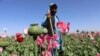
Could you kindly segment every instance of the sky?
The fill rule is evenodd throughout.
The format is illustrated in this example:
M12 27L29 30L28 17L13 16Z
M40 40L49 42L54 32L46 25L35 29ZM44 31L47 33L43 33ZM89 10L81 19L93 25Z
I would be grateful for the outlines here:
M65 23L70 22L71 26L70 27L70 32L73 32L77 30L78 28L81 32L82 30L93 31L100 31L100 27L99 23L100 19L100 0L0 0L0 34L4 33L4 32L3 28L7 28L7 33L11 35L12 34L14 34L18 32L23 32L23 29L31 26L29 25L33 23L38 23L40 25L43 21L46 18L44 17L47 12L49 8L49 4L52 3L52 2L57 4L58 6L57 15L61 21L65 22L67 22Z

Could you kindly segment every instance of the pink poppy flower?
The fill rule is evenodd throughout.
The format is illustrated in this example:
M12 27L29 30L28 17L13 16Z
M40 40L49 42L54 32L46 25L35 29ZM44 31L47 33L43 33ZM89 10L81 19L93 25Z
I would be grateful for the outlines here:
M47 34L46 36L45 34L45 39L49 44L52 38L53 37Z
M48 47L48 51L51 51L53 47L54 48L58 48L60 45L57 41L53 41L49 43L47 49Z
M50 43L51 40L57 40L58 39L58 35L56 34L55 34L52 36L51 36L47 34L46 36L45 34L45 38L48 43Z
M81 40L84 36L84 34L80 34L80 35Z
M96 56L100 56L100 53L97 53Z
M89 38L92 40L94 40L94 36L93 38L92 34L88 34Z
M19 56L17 54L13 54L10 56Z
M68 33L69 31L70 23L68 21L68 24L65 23L61 21L59 22L57 22L57 26L60 30L60 32L64 33Z
M0 47L0 53L3 51L3 47Z
M52 44L52 48L57 48L61 45L56 41L52 41L51 46Z
M51 44L52 43L49 43L47 49L48 47L48 51L52 51L52 47L53 48Z
M93 40L93 44L96 44L98 42L95 40Z
M99 35L100 37L100 33L99 31Z
M1 38L2 37L3 38L7 37L7 34L2 34Z
M52 56L52 55L50 51L42 51L42 56Z
M44 35L37 36L36 42L39 46L44 48L44 42L47 41L48 45L47 47L48 49L49 50L53 48L57 48L59 45L57 41L56 41L58 37L58 36L59 35L55 34L52 36L51 36L47 34L48 35L42 36Z
M43 42L44 44L44 40L42 36L37 36L36 42L40 47L44 47Z
M56 34L55 33L52 37L53 40L57 40L58 39L58 35Z
M41 33L40 37L44 42L44 35L42 34Z

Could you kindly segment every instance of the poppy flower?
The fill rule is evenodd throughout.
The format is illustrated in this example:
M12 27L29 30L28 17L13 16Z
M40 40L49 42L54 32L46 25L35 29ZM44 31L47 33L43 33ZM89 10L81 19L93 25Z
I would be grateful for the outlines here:
M40 47L44 47L44 41L43 37L39 36L37 36L36 42Z
M53 47L54 48L57 48L61 45L55 40L51 42L48 44L48 51L51 51Z
M52 37L53 40L57 40L58 39L58 35L56 34L55 33Z
M7 34L2 34L1 37L3 38L7 37Z
M50 42L47 47L48 51L52 51L52 47L53 48Z
M52 48L57 48L61 45L56 41L52 41L51 46L52 44Z
M19 37L23 35L20 33L16 33L16 37Z
M28 34L28 28L25 28L24 30L24 34Z
M25 39L22 37L17 37L16 41L21 42Z
M16 41L21 42L24 40L24 39L21 33L17 33L16 36Z
M53 37L47 34L45 35L45 39L49 44L52 38Z
M13 54L10 56L19 56L17 54Z
M3 47L0 47L0 53L4 52L3 51Z
M42 56L52 56L52 55L50 51L42 51Z
M61 33L68 33L70 28L70 23L68 22L67 24L61 21L59 21L58 23L57 21L57 26L60 30Z
M96 56L100 56L100 53L97 53Z

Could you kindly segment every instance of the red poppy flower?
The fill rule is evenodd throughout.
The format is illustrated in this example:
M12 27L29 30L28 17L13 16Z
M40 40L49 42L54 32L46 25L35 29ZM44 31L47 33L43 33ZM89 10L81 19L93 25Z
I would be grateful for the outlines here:
M25 39L22 37L17 37L17 39L15 39L19 42L21 42Z
M17 33L16 36L17 37L19 37L23 35L21 33Z
M24 40L24 39L21 33L17 33L16 36L16 41L21 42Z

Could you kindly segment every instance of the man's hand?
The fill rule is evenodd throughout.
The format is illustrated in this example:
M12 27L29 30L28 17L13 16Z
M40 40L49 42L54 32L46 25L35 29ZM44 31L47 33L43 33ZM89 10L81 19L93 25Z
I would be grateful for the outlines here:
M48 10L47 18L48 17L50 20L51 18L50 10Z

